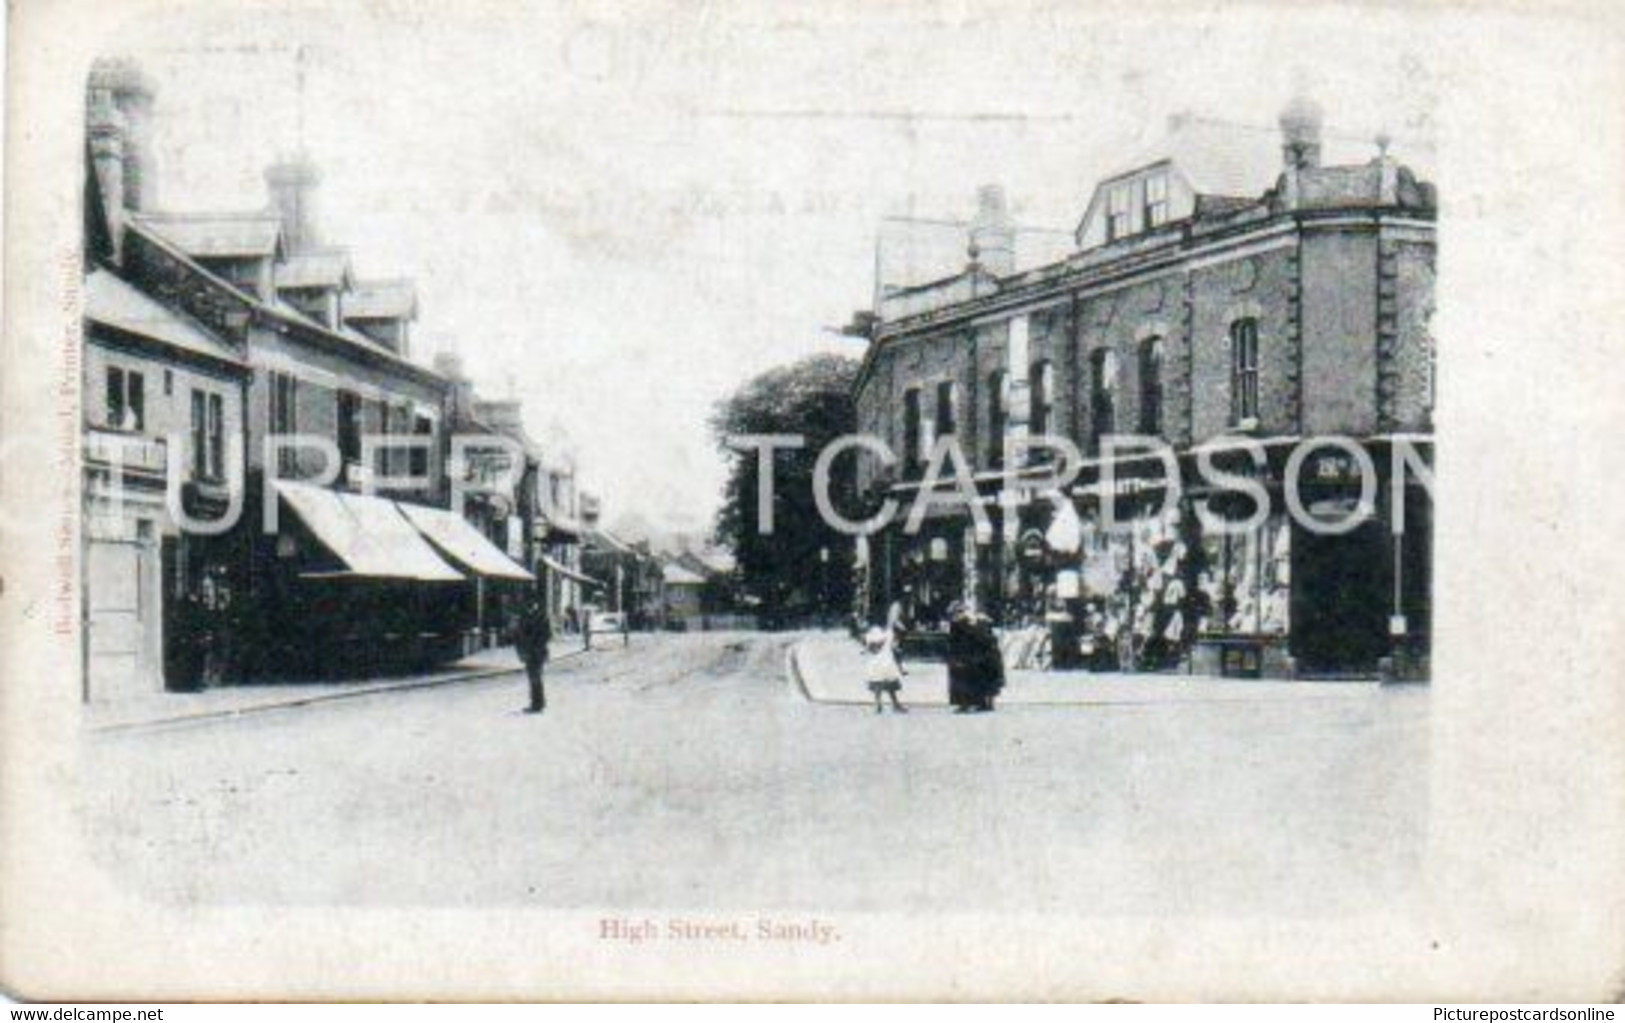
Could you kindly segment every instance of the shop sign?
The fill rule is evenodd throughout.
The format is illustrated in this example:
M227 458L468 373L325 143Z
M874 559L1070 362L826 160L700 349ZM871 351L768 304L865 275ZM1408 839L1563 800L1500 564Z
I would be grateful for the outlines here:
M1355 458L1345 452L1337 451L1328 451L1315 454L1307 463L1306 478L1299 482L1308 483L1333 484L1359 484L1361 476L1359 465Z

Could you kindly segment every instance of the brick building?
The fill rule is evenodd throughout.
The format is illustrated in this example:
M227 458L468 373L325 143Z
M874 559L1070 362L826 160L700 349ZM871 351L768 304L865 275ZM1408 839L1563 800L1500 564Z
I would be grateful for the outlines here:
M1280 114L1281 148L1258 144L1257 136L1193 118L1175 119L1164 143L1098 184L1074 232L1075 252L1034 268L1014 266L1014 232L1001 190L984 187L967 233L969 261L958 274L922 284L878 289L875 310L858 318L871 340L855 389L860 430L884 440L897 461L859 456L859 483L872 500L915 497L938 438L951 435L963 450L986 516L980 529L965 502L933 504L915 536L898 521L867 542L865 593L871 612L897 598L922 623L940 619L949 601L970 595L1007 623L1031 616L1054 624L1058 660L1076 653L1078 635L1110 638L1111 658L1135 667L1310 674L1425 672L1429 613L1430 502L1411 476L1398 484L1409 498L1404 536L1392 535L1390 464L1395 446L1431 464L1432 344L1427 328L1433 300L1434 190L1390 157L1384 140L1365 163L1323 165L1320 110L1299 99ZM1047 476L1054 456L1038 451L1005 465L1008 437L1065 437L1084 455L1081 471L1062 493L1018 493L1011 481ZM1289 470L1310 513L1341 523L1366 483L1375 487L1377 512L1339 536L1304 527L1286 509ZM1263 522L1237 529L1256 506L1197 472L1199 457L1262 486L1270 507ZM1126 433L1154 437L1170 446L1177 471L1175 501L1159 458L1103 438ZM1299 444L1328 434L1354 439L1357 451ZM1123 529L1102 529L1105 502ZM1372 480L1360 471L1360 453L1372 457ZM1241 447L1257 443L1262 465ZM939 476L936 494L955 489Z

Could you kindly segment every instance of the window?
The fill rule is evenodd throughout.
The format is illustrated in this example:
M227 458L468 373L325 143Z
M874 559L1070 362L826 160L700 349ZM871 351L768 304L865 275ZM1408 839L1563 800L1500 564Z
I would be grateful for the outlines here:
M415 477L427 477L429 472L429 444L433 434L433 421L427 416L418 415L414 421L413 432L420 440L419 445L410 449L409 473Z
M207 481L220 481L224 475L223 399L220 395L194 389L191 392L191 414L192 468L194 478Z
M289 375L273 372L271 376L271 389L269 415L269 434L274 437L291 435L297 432L297 379ZM283 475L293 474L297 467L297 452L290 449L280 449L278 455L278 472Z
M923 460L922 441L921 398L919 388L909 388L904 395L904 422L903 427L904 439L903 443L904 453L905 471L911 473L919 468Z
M1139 432L1148 435L1160 435L1162 430L1163 386L1162 379L1163 357L1163 343L1161 338L1153 337L1142 342L1139 351L1139 387L1140 393Z
M1168 179L1166 174L1156 174L1144 180L1144 222L1147 229L1155 228L1167 222L1168 216Z
M988 378L988 445L986 462L989 467L998 468L1003 466L1003 450L1008 417L1008 374L1002 370L995 370Z
M1052 426L1053 394L1053 377L1052 366L1048 360L1040 360L1033 363L1030 370L1030 433L1035 436L1042 436L1048 433Z
M144 428L144 374L113 366L107 368L106 383L105 425L109 428L129 432L141 432Z
M1091 353L1091 419L1094 442L1098 444L1101 438L1116 432L1116 392L1118 368L1118 360L1115 351L1108 348L1100 348Z
M361 405L359 397L354 393L340 390L337 395L337 441L341 462L347 465L358 462L360 457L361 421Z
M1258 412L1258 341L1257 320L1250 318L1233 321L1230 330L1232 361L1231 395L1233 424L1240 425L1247 419L1256 419Z
M1123 184L1110 188L1107 195L1107 207L1106 240L1110 242L1124 237L1131 233L1131 185Z
M392 474L397 463L397 451L385 440L377 450L377 472L386 475ZM393 427L395 410L386 402L381 402L379 407L380 411L379 434L386 439L394 433Z
M938 438L954 434L956 429L955 387L951 381L938 382L936 390L936 413L935 434Z

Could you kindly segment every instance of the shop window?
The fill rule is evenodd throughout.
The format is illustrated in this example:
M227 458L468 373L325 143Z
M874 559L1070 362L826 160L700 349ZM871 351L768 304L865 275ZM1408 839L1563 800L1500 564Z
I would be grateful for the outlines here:
M996 370L988 376L988 432L987 465L994 468L1002 467L1004 445L1008 416L1008 374L1003 370Z
M1161 338L1152 337L1141 343L1139 351L1139 382L1140 388L1139 433L1156 436L1161 434L1163 427L1163 343Z
M106 387L105 425L112 429L130 432L141 432L144 428L144 378L142 373L111 365L107 368Z
M1118 360L1114 350L1107 348L1100 348L1091 353L1091 417L1092 435L1097 445L1103 436L1116 433L1116 393L1118 369Z
M1153 229L1167 222L1168 218L1168 176L1160 173L1144 179L1144 222L1147 229Z
M1256 420L1258 413L1258 332L1256 319L1248 318L1234 321L1230 328L1230 337L1232 360L1231 391L1233 424L1239 426L1250 420Z

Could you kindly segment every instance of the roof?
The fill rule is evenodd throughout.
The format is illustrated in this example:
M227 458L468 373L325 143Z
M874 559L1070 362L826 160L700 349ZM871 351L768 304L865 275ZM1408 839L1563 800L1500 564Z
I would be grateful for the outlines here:
M1280 147L1276 136L1258 129L1188 116L1172 118L1167 134L1106 181L1167 160L1188 182L1196 194L1256 198L1273 187L1282 170Z
M968 249L970 221L909 218L898 217L882 221L876 243L875 272L878 286L896 289L923 289L955 280L963 274L969 261ZM1017 272L1062 258L1071 250L1071 232L1019 225L1014 227L1014 264Z
M663 568L662 572L664 582L669 585L703 585L706 581L704 577L678 564L668 562Z
M345 296L343 303L343 315L346 320L365 319L411 319L417 316L417 304L415 288L410 280L391 280L358 281L351 292Z
M188 317L171 309L104 269L96 269L85 282L85 319L130 333L141 335L186 351L245 366L242 355L230 344Z
M289 257L276 267L276 284L279 289L290 288L345 288L353 284L348 252L340 247L300 253Z
M516 563L461 516L449 510L403 503L397 505L410 523L441 552L476 573L486 577L528 581L534 577Z
M625 554L642 557L641 553L625 541L606 530L600 529L589 530L589 542L598 544L609 550Z
M290 481L275 481L274 486L320 542L345 564L347 570L335 573L306 573L316 575L411 579L427 581L459 581L465 577L441 559L391 500L347 493Z
M138 215L137 219L187 255L194 257L269 257L281 250L282 221L278 213L256 213L151 213Z
M140 218L135 218L128 224L131 233L181 261L190 273L216 286L235 300L284 321L294 323L330 339L346 342L366 352L368 357L385 361L397 369L422 379L444 384L447 378L392 351L365 335L343 326L336 330L314 320L289 303L279 298L267 303L260 301L258 297L235 288L192 259L172 241Z

